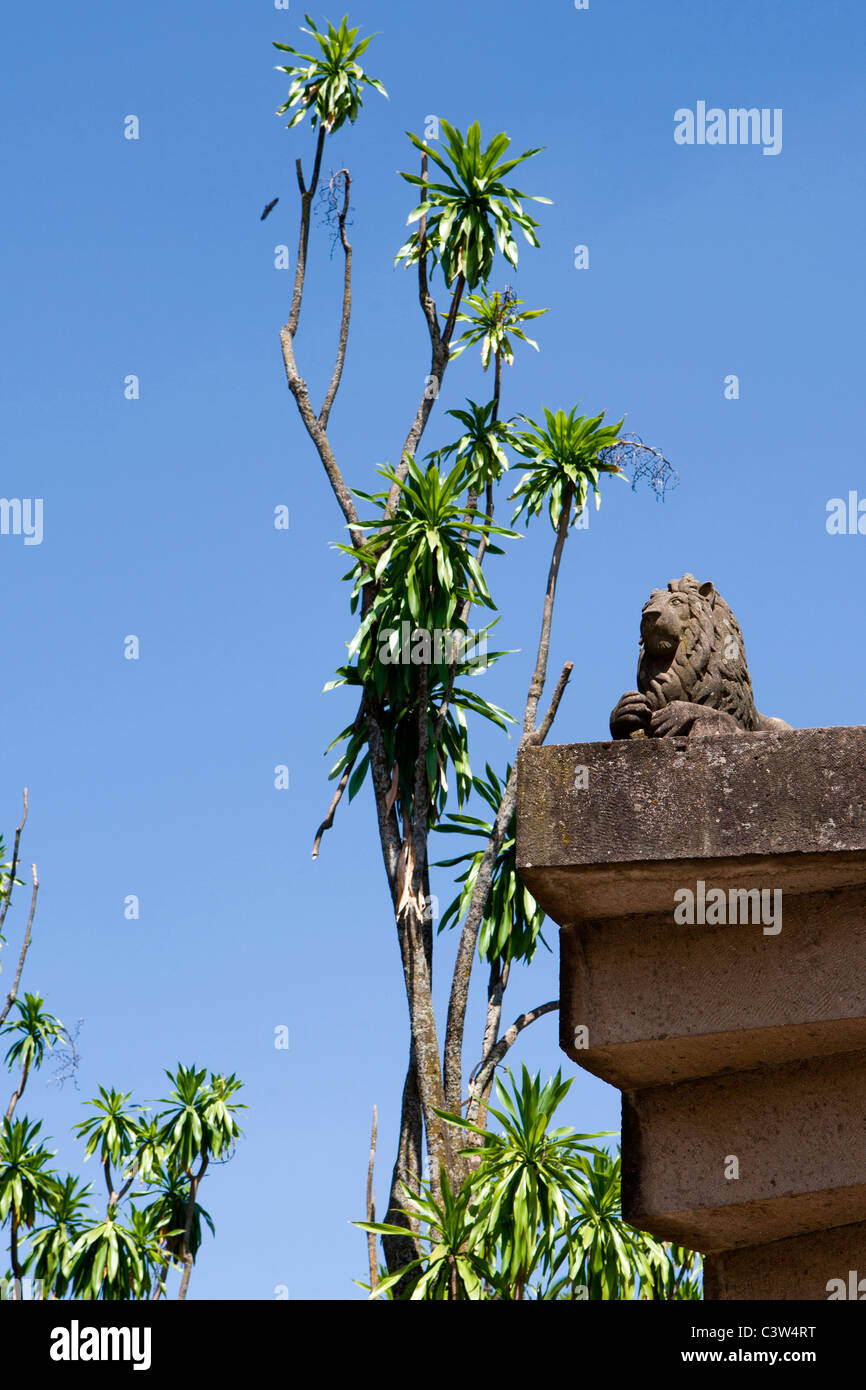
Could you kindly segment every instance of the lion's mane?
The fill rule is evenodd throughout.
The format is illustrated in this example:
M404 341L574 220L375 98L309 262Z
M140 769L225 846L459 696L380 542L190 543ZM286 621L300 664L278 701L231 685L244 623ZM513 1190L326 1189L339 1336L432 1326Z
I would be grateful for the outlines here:
M674 679L660 686L652 679L649 670L650 660L641 641L637 680L638 689L647 696L654 711L675 700L684 700L727 712L745 730L756 730L761 727L762 718L756 710L741 629L729 606L714 589L706 597L699 592L703 586L690 573L668 583L666 590L686 595L688 602L688 619L683 623L679 641L668 670Z

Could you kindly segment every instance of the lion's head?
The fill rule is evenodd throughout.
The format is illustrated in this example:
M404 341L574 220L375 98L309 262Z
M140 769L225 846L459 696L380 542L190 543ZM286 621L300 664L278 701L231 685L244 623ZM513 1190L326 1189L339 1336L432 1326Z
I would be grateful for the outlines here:
M666 590L654 590L642 611L640 651L637 680L639 691L646 695L653 710L679 699L729 713L744 730L758 729L760 720L755 707L741 630L730 608L710 582L700 583L689 573L680 578L669 582ZM664 672L667 678L661 683L656 679Z

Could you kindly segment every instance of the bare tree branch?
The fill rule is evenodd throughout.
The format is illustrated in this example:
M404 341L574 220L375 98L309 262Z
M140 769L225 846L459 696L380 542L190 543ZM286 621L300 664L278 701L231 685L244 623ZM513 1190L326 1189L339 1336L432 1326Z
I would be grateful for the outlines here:
M6 891L2 897L2 904L0 904L0 934L2 934L3 926L11 899L19 858L20 839L28 814L28 792L26 787L23 792L23 811L21 820L16 830L10 871Z
M351 278L352 264L352 249L346 237L346 220L349 209L349 203L351 180L348 169L343 169L331 178L331 186L333 190L335 179L342 176L344 181L344 192L343 207L339 214L339 233L344 252L344 281L343 302L339 340L336 361L330 384L318 418L318 423L323 430L327 427L330 412L340 384L345 358L351 312L352 298Z
M488 984L488 1006L481 1051L481 1055L484 1059L498 1039L504 993L507 986L512 962L498 957L491 963ZM477 1108L477 1118L474 1122L484 1127L486 1120L486 1105L492 1083L492 1077L482 1092L480 1104ZM472 1083L481 1064L470 1075L470 1101L472 1096ZM468 1136L470 1144L479 1136Z
M312 179L309 188L305 186L300 157L296 162L296 171L302 205L298 256L292 302L289 319L286 326L289 336L293 338L298 328L305 279L309 234L311 205L319 179L326 132L324 126L320 126L315 153Z
M6 998L5 1004L0 1014L0 1026L4 1022L16 998L25 960L31 940L31 934L39 883L35 862L31 867L33 886L30 909L23 942L12 987ZM11 881L9 892L11 896Z
M298 370L294 352L293 337L287 324L282 329L280 335L287 382L296 402L302 420L323 464L326 474L349 527L353 545L358 549L364 545L364 536L351 493L344 480L330 445L326 431L319 422L310 400L307 385Z
M377 1139L377 1109L374 1105L373 1112L372 1134L368 1168L366 1195L366 1218L369 1223L375 1223L375 1194L373 1188L373 1181ZM367 1232L370 1285L371 1292L375 1290L378 1284L378 1269L376 1253L376 1238L373 1232Z
M363 545L364 537L350 491L344 480L330 445L325 427L341 375L351 307L351 251L345 238L345 217L348 210L348 176L345 208L339 221L346 259L343 309L341 319L340 343L335 371L321 414L317 416L310 401L308 388L298 369L294 349L294 339L298 326L305 280L312 199L319 180L325 136L325 128L320 126L310 187L305 186L300 158L296 165L298 183L301 194L301 217L298 257L290 316L280 333L282 351L287 380L305 427L316 448L338 502L349 526L353 545L357 548Z
M319 853L321 842L325 832L332 827L336 811L347 785L356 761L357 754L344 770L326 816L320 825L316 834L312 854L313 861L317 858ZM366 697L362 696L357 714L352 726L352 733L358 732L363 720Z
M14 1111L24 1091L28 1077L29 1071L29 1061L24 1064L19 1084L17 1088L13 1093L7 1109L5 1119L11 1121Z
M549 709L532 739L532 743L539 744L543 743L553 723L573 668L573 662L566 662L561 673L554 692Z
M502 1037L493 1046L477 1069L470 1090L469 1110L466 1115L470 1122L475 1123L479 1103L485 1090L492 1078L496 1068L501 1062L522 1031L539 1018L559 1008L559 1000L557 999L520 1015Z
M570 484L564 492L554 548L550 564L543 608L542 623L535 669L531 681L524 714L524 733L527 737L536 731L538 705L545 685L557 579L561 558L571 519L571 511L574 489Z

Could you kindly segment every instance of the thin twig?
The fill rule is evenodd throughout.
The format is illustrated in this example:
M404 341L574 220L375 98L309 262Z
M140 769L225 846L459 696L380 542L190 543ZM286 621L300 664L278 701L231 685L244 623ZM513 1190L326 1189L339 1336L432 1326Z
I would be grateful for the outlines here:
M332 449L326 432L321 425L310 401L308 388L298 369L294 352L293 337L287 324L280 333L287 382L295 400L304 425L316 448L334 493L348 524L353 545L357 548L363 548L365 539L351 493L343 478Z
M23 1067L19 1084L17 1088L13 1093L8 1106L5 1117L7 1121L11 1121L15 1109L24 1091L27 1082L29 1071L29 1060Z
M340 385L345 358L352 304L351 274L352 268L352 248L346 237L346 220L348 215L351 180L348 169L344 168L331 178L332 190L336 179L342 176L344 180L344 196L343 207L339 215L339 233L344 252L344 283L343 302L339 340L336 361L330 384L317 421L322 429L326 428L333 403Z
M476 1071L470 1092L468 1119L474 1123L473 1114L477 1113L477 1107L483 1093L496 1068L501 1062L522 1031L539 1018L559 1008L558 998L520 1015L506 1032L492 1047ZM473 1112L473 1102L476 1108Z
M313 861L317 858L324 833L332 827L336 811L344 792L357 759L357 753L344 770L326 816L317 831L312 852ZM357 732L363 720L366 697L362 696L357 715L352 727L352 732Z
M296 166L302 206L298 257L292 303L289 318L280 333L282 351L287 380L305 427L318 452L335 495L348 524L353 545L358 549L364 545L364 536L350 491L343 478L327 436L325 424L316 413L310 401L308 388L298 368L294 351L294 338L298 328L306 271L311 205L320 174L325 135L324 127L320 127L315 154L313 176L309 187L305 186L300 158ZM338 370L332 395L329 387L327 412L323 409L326 422L339 381L342 365L338 347ZM341 344L349 333L345 289L340 338ZM351 254L348 250L347 274L351 264ZM345 212L341 217L341 225L345 220ZM349 295L349 313L352 300ZM344 227L340 228L344 238Z
M300 157L296 162L296 171L298 183L301 194L302 208L298 255L290 316L286 327L290 336L294 337L298 326L305 280L309 234L311 205L319 179L325 138L325 127L320 126L317 140L312 177L309 189L305 186Z
M536 662L526 702L524 717L524 733L529 736L535 732L537 724L537 709L545 684L557 580L561 558L571 519L571 511L574 489L570 483L564 492L554 548L550 564L543 608L542 624Z
M573 668L573 661L565 663L552 697L550 706L541 724L532 736L531 742L539 745L543 743L553 723Z
M23 812L21 820L16 830L11 865L11 869L8 879L7 889L3 896L2 906L0 906L0 935L2 935L2 929L11 899L19 857L19 850L21 834L28 815L28 792L26 787L23 792Z
M16 997L22 974L25 960L31 940L31 934L39 883L35 862L31 867L33 886L30 910L23 943L19 957L16 973L11 990L7 995L3 1009L0 1013L0 1026L4 1022Z
M375 1194L373 1188L373 1181L377 1139L377 1107L374 1105L371 1142L368 1170L366 1197L367 1221L371 1223L375 1222ZM374 1232L368 1232L368 1251L371 1292L375 1290L379 1282L376 1252L376 1238Z

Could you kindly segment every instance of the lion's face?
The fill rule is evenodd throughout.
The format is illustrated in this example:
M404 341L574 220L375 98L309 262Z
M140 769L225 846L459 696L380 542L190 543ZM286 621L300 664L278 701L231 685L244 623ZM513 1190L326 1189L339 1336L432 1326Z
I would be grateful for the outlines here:
M688 596L684 593L665 590L654 590L642 610L641 627L641 637L646 653L653 657L672 656L677 649L691 617L691 606Z

